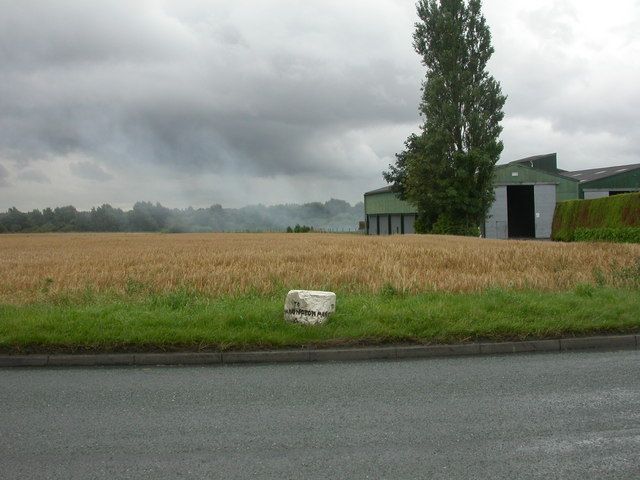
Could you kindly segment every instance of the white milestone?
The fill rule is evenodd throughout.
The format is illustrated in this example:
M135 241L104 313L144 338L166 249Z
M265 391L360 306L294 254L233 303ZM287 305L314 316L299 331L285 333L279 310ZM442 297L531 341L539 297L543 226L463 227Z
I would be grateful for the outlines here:
M302 290L290 290L287 295L284 310L284 317L286 321L308 325L315 325L324 323L331 314L335 312L336 304L336 296L334 292Z

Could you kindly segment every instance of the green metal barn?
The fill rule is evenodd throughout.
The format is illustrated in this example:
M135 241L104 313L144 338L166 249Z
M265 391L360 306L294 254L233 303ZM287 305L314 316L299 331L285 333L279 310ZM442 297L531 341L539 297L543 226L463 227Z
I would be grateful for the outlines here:
M580 198L588 199L599 198L618 194L635 192L640 190L640 164L626 165L569 172L565 175L580 181Z
M487 238L550 238L555 204L560 201L584 198L595 198L629 192L640 191L640 164L626 165L568 172L557 168L557 155L554 153L529 157L496 167L494 185L495 200L491 207L484 225L484 233ZM414 224L417 212L414 206L399 199L391 190L390 186L364 193L366 228L368 234L381 235L415 233Z
M416 210L414 206L407 202L400 200L391 190L391 186L364 193L364 198L366 221L366 232L371 235L406 234L415 233L414 226L416 215Z

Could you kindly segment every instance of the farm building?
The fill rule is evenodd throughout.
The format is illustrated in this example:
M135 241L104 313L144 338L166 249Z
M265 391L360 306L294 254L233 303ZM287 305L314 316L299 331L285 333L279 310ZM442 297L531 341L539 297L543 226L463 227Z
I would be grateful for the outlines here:
M484 225L484 235L488 238L550 238L555 204L560 201L584 198L595 198L640 190L640 164L601 168L569 172L557 168L557 155L553 153L529 157L496 167L494 182L495 200L491 207ZM414 233L414 224L416 217L416 208L409 203L401 200L391 191L391 187L385 187L365 193L364 198L367 234L380 235Z
M391 191L391 186L389 186L364 193L364 199L366 222L366 234L375 235L404 234L415 233L414 226L416 215L416 210L414 206L407 202L399 199L395 193Z
M617 194L635 192L640 191L640 164L634 164L630 165L626 165L569 172L564 174L580 182L580 198L589 199L606 197Z

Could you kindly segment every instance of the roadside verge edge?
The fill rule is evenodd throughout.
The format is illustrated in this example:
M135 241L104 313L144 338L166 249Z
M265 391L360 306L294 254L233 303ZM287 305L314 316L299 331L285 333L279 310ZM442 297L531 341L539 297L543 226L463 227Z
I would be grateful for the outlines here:
M443 345L412 345L317 349L300 349L253 351L207 352L128 353L64 354L0 355L0 367L89 366L134 366L167 365L217 365L314 362L422 358L450 357L476 355L496 355L543 352L596 351L640 349L640 335L612 335L610 336L576 337L557 339L518 341L514 342L489 342Z

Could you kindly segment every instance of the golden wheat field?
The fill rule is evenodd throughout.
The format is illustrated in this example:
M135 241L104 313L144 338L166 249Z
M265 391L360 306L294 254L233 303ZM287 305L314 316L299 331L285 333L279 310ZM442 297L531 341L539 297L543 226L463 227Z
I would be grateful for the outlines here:
M594 281L594 271L610 272L612 264L621 267L634 264L640 257L640 245L608 244L569 244L533 241L503 241L444 236L413 235L386 237L328 234L25 234L0 236L0 301L9 303L34 302L43 293L76 293L84 291L125 293L133 288L144 291L163 292L184 288L211 295L255 292L268 293L290 288L327 289L343 292L377 292L388 285L407 293L430 291L476 291L491 287L550 290L568 289L579 283Z

